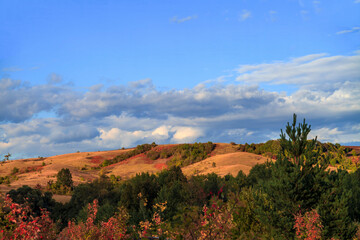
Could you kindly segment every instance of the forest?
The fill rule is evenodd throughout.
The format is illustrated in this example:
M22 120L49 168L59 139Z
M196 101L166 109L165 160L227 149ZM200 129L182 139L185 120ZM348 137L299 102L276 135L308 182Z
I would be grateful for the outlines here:
M67 168L60 171L52 188L56 193L56 189L68 189L72 194L70 202L64 204L54 201L51 191L44 191L26 186L10 191L0 204L0 239L360 239L360 171L356 163L346 160L345 154L354 154L350 150L334 144L323 144L315 139L307 140L311 127L305 121L297 124L295 113L292 124L288 123L284 132L281 130L280 139L262 144L239 145L239 150L269 155L269 161L263 164L257 164L246 176L241 170L236 176L228 175L221 177L215 174L184 176L180 167L205 159L213 147L212 143L199 144L194 147L182 145L166 153L152 152L152 144L133 150L147 154L154 159L171 154L176 156L167 169L157 174L142 173L128 180L102 174L95 181L74 186L71 177L71 173ZM340 166L335 170L329 170L330 166ZM122 161L121 156L112 161ZM129 156L137 152L128 152Z

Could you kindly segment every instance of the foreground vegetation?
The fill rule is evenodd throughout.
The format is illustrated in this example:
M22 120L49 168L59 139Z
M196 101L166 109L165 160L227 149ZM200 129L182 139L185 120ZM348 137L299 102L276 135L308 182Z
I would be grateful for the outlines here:
M223 177L213 174L193 176L187 179L177 164L172 167L157 174L142 173L129 180L121 181L115 177L102 176L95 181L73 187L67 170L62 171L55 185L60 188L64 185L71 186L73 193L69 203L63 204L53 201L51 193L45 192L25 186L16 190L12 190L2 204L0 214L1 238L8 239L135 239L153 237L164 239L359 239L360 203L360 170L350 172L345 170L329 171L327 167L332 159L322 151L317 140L306 140L311 127L304 122L297 127L295 115L293 124L286 127L286 134L282 133L279 142L279 147L276 161L256 165L247 176L240 171L236 177L229 175Z

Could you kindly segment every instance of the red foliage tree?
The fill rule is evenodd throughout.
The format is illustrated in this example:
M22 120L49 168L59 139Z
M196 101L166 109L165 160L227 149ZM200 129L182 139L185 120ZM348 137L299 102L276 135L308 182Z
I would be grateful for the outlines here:
M295 225L294 227L296 231L296 235L297 239L301 239L312 240L321 239L321 232L323 227L321 223L320 216L317 211L314 209L310 211L305 213L303 216L301 212L300 212L296 215L295 216Z

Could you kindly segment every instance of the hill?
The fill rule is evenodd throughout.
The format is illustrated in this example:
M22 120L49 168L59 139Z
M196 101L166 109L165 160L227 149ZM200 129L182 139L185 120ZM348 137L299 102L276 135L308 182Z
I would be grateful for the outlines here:
M238 145L233 143L220 143L170 144L166 145L146 144L140 145L135 148L108 151L86 152L71 153L43 158L43 157L27 159L11 160L0 163L0 181L2 178L2 184L0 184L0 194L3 194L12 189L16 189L24 185L45 189L49 181L56 181L56 174L63 168L69 168L75 185L87 182L91 182L103 174L110 176L112 175L119 176L123 179L128 179L142 172L155 173L174 165L180 166L186 176L201 174L215 173L222 177L228 174L235 176L241 170L247 175L252 167L259 163L263 163L274 158L274 149L278 149L276 141L271 140L266 143ZM350 157L350 151L353 150L354 156L359 155L359 147L341 147L329 143L325 144L320 144L324 150L331 149L330 154L340 156L342 151L342 157L334 157L329 161L334 163L331 169L335 169L346 165L354 165L352 162L355 157Z
M99 177L100 173L102 174L119 176L123 179L128 179L142 172L156 173L167 167L169 162L174 156L153 160L145 153L141 153L116 163L104 167L100 167L105 160L111 160L123 154L134 150L135 148L121 150L71 153L43 158L37 158L13 160L7 161L0 164L0 177L10 176L10 184L4 183L0 185L0 191L3 193L16 188L26 185L33 187L45 187L49 181L56 181L56 174L63 168L68 168L71 172L75 186L84 182L89 182ZM237 146L225 143L216 143L214 148L206 159L189 165L182 168L185 175L204 174L214 172L221 176L228 174L236 175L241 169L246 175L255 164L265 162L267 158L251 153L239 152ZM161 145L153 148L153 151L160 151L180 146L178 145Z

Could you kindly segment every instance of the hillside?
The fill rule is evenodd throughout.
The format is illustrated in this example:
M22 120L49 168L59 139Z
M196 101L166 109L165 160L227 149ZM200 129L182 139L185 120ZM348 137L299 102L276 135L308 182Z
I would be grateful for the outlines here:
M71 171L75 185L85 181L91 181L99 176L99 170L93 169L98 166L100 162L106 159L111 159L124 152L129 150L115 150L113 151L89 152L72 153L44 158L23 159L7 161L0 164L0 176L12 176L16 179L12 179L10 184L0 184L0 191L3 192L20 187L23 185L34 187L39 183L42 187L46 186L47 182L51 180L56 180L56 173L63 168L67 168ZM13 173L14 169L18 169L17 173Z
M72 153L43 158L39 158L12 160L0 163L0 177L7 178L11 181L0 183L0 193L3 194L9 190L18 188L26 184L31 187L46 188L48 181L56 181L56 174L63 168L68 168L71 172L75 186L81 183L90 182L98 178L102 174L119 176L123 179L128 179L142 172L156 173L171 166L181 164L182 170L186 176L201 174L215 173L222 177L228 174L235 176L241 170L247 175L252 167L259 163L263 163L270 159L265 155L268 150L260 150L270 146L274 146L274 142L269 141L264 144L240 145L224 143L219 143L206 145L210 143L198 144L184 144L152 145L148 144L140 145L135 148L109 151L85 152ZM358 155L359 147L342 147L349 153L351 149ZM349 164L352 162L351 157L346 157ZM345 151L340 149L343 153L343 159L345 159ZM337 169L334 164L330 169ZM335 144L331 149L340 152L334 148ZM190 148L195 145L195 149ZM212 146L210 150L208 146Z
M39 184L44 188L50 180L55 181L57 172L63 168L68 168L71 172L75 185L85 182L89 182L99 177L100 171L108 176L112 175L119 176L123 179L128 179L142 172L156 173L167 167L167 163L172 157L162 159L152 160L144 153L139 154L117 163L104 167L98 167L103 161L113 159L118 156L133 149L106 151L72 153L44 158L39 158L12 160L0 164L0 176L12 176L10 184L0 184L0 190L2 193L26 185L33 187ZM184 174L188 176L195 174L205 174L213 172L223 176L229 173L235 175L241 170L247 174L255 164L265 162L267 158L255 154L243 152L238 152L237 147L230 144L222 143L217 143L211 153L209 157L202 161L183 167ZM161 145L154 148L155 151L166 148L172 147L177 145ZM14 169L18 169L18 172L14 173Z

